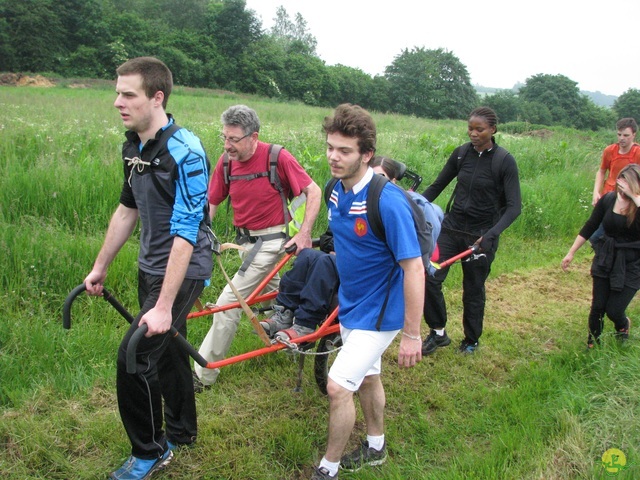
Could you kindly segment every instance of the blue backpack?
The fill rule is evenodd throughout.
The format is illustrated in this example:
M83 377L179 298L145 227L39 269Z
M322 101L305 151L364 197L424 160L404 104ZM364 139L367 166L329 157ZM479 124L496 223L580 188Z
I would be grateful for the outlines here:
M408 191L407 193L416 205L422 209L427 224L431 226L431 236L433 247L431 250L429 258L433 255L441 230L441 225L444 218L444 213L440 206L430 202L422 195L414 191ZM427 272L432 276L434 275L436 270L430 261L427 267Z

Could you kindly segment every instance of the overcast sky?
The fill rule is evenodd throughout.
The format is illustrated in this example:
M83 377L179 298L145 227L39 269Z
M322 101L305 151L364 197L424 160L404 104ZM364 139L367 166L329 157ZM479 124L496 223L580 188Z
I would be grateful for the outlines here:
M500 88L510 88L536 74L563 75L578 83L578 89L618 96L631 88L640 89L640 57L637 40L640 29L636 20L640 3L636 0L599 1L595 0L538 0L531 2L508 0L393 0L246 0L247 8L255 11L262 20L263 29L271 29L278 5L284 6L293 21L298 11L307 22L309 31L317 39L317 54L328 65L340 64L361 69L370 75L381 74L405 48L422 47L429 49L443 48L454 54L467 68L472 84Z

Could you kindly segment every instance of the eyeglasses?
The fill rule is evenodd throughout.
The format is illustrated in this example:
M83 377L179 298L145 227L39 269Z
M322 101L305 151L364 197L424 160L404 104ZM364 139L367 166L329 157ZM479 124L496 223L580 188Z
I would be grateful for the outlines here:
M245 138L251 135L251 133L249 133L240 138L232 137L226 137L225 135L221 134L220 133L219 137L223 142L227 142L227 141L232 144L236 144L243 140Z

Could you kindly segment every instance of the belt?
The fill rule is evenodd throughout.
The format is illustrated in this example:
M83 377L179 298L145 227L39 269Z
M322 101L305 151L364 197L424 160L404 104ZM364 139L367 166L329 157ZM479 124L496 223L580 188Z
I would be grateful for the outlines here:
M251 231L245 228L240 227L236 227L236 242L240 245L247 243L252 243L254 245L246 256L238 272L238 275L243 276L262 246L263 242L279 239L283 239L287 238L285 232L279 231L281 232L268 233L260 235L251 235Z
M281 238L286 238L286 234L282 231L278 232L263 234L256 235L254 230L253 235L251 230L241 227L236 227L236 243L241 244L249 242L250 243L256 243L262 240L262 242L267 241L273 240Z

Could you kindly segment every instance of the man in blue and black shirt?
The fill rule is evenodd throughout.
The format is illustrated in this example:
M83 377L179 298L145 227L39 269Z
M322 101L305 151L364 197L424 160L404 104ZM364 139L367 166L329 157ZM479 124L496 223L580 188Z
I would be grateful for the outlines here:
M120 468L109 475L115 479L144 479L170 462L174 447L194 443L197 432L195 399L189 357L167 333L173 325L185 338L187 334L186 317L212 274L212 249L209 235L206 193L209 176L209 162L200 140L190 131L176 126L174 120L165 110L172 87L172 74L163 62L151 57L140 57L127 61L117 69L116 100L114 104L127 130L122 152L124 167L124 181L118 206L110 222L105 240L92 269L84 282L89 295L100 295L109 266L140 220L141 228L138 262L138 296L141 309L120 345L117 366L117 395L120 414L132 447L131 456ZM148 331L137 347L135 375L126 372L126 350L131 337L140 325L147 325ZM163 397L166 433L163 428Z

